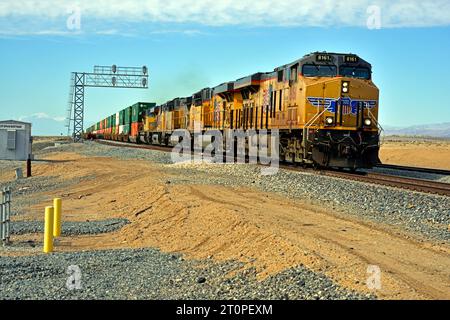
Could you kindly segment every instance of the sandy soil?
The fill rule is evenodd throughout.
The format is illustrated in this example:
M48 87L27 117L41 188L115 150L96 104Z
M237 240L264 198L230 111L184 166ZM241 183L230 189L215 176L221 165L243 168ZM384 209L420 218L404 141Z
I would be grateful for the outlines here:
M390 138L382 144L380 152L380 159L382 163L400 165L445 169L450 170L450 140L434 140L406 138Z
M202 258L211 257L218 260L237 259L257 268L261 278L299 264L303 264L315 271L324 273L343 286L363 292L369 292L366 285L368 265L378 265L382 271L382 289L375 293L382 299L450 299L450 249L447 245L417 241L384 226L365 223L319 207L247 188L200 185L174 185L167 182L170 178L170 167L163 169L148 162L99 158L90 160L73 152L47 156L53 163L41 163L34 167L34 176L59 176L68 179L96 174L96 180L83 182L65 189L38 195L43 201L31 208L30 213L20 219L42 219L43 208L56 196L63 197L64 219L76 221L122 217L130 219L131 223L115 233L94 236L64 237L57 244L56 251L72 251L113 248L157 247L168 252L182 252L189 258ZM42 235L23 235L14 240L41 240ZM130 173L129 167L136 169Z

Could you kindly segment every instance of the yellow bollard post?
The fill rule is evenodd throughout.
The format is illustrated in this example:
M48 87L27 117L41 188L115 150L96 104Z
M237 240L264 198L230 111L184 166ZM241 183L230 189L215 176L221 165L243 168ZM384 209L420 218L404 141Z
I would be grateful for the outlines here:
M52 207L46 207L45 210L45 216L44 237L44 247L43 249L44 253L49 253L53 251L53 228L54 212L54 208Z
M60 237L61 235L61 226L62 206L62 200L59 198L55 198L54 201L54 212L53 231L53 236L56 237Z

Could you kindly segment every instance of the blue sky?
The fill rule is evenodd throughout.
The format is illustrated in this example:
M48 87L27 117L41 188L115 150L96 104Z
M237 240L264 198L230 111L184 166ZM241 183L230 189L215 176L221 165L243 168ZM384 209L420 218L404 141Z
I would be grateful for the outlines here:
M160 103L178 96L186 96L206 86L212 86L259 71L270 71L275 67L292 61L312 51L353 52L373 64L374 81L380 88L381 124L388 126L403 126L432 123L450 122L450 64L446 61L450 56L450 1L345 1L336 8L334 2L325 0L305 1L284 0L273 2L262 0L252 7L252 1L243 0L191 2L184 0L162 2L157 0L145 1L95 1L96 6L87 1L0 1L0 89L0 119L23 119L50 124L39 128L38 134L57 134L65 131L63 120L66 114L70 73L74 71L91 71L94 65L148 66L150 73L150 90L86 89L86 125L139 101L154 101ZM367 28L368 8L373 2L379 4L381 21L380 29ZM80 29L67 28L67 18L80 12Z

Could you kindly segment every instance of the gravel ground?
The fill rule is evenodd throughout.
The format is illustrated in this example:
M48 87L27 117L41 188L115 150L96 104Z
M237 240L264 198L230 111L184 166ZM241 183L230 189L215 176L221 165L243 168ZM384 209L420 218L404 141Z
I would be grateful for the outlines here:
M31 257L0 257L0 299L370 299L374 297L344 290L322 274L313 272L301 266L291 269L257 282L255 269L243 269L241 263L231 261L219 264L210 260L188 261L177 255L167 254L152 249L96 251L45 255L39 254L40 248L34 244L29 244ZM248 186L294 198L310 201L328 208L340 210L368 220L395 225L430 239L449 242L450 210L450 198L431 195L310 174L280 170L275 176L261 176L261 168L251 165L172 164L169 153L148 150L128 149L106 146L89 142L82 145L70 144L40 151L38 156L49 152L60 151L77 152L89 156L105 156L123 159L136 159L147 160L160 165L173 175L169 183L192 184L216 184L228 186ZM50 178L35 178L11 182L15 195L20 197L20 207L24 207L33 201L32 193L50 189L58 177ZM72 223L63 226L64 233L74 235L113 231L123 226L127 221L122 220ZM68 290L65 285L68 278L67 267L77 265L81 270L82 290ZM12 223L13 233L42 232L42 222L21 224ZM241 270L231 277L230 271ZM68 186L77 181L68 181Z
M292 198L302 199L335 210L340 210L358 217L372 221L398 226L427 238L439 241L450 241L450 201L448 197L438 196L381 186L306 173L281 170L276 175L268 176L262 176L259 168L249 165L226 165L189 164L185 165L171 165L182 177L174 179L170 183L205 183L226 185L253 186L267 192L275 192ZM205 172L204 176L198 173Z
M0 183L0 190L4 187L11 187L12 191L12 215L20 215L28 212L30 207L38 203L42 202L42 198L33 195L38 193L51 191L71 186L71 185L78 184L83 181L90 181L96 179L95 175L86 176L86 177L70 179L61 179L55 176L43 177L31 177L26 179L14 180L13 181ZM20 201L16 201L18 197L20 197Z
M74 236L81 235L98 234L112 232L120 229L124 226L130 222L126 219L110 219L106 220L97 221L75 222L62 222L62 236ZM33 233L44 233L44 222L34 221L11 221L11 234L19 235Z
M17 168L21 168L24 176L26 175L26 163L22 161L12 161L0 160L0 173L3 173L10 172L11 177L15 177L15 169Z
M363 295L342 289L323 275L312 272L302 266L290 269L261 281L257 281L255 269L240 271L233 277L228 276L232 270L241 270L243 264L231 261L219 264L215 263L210 260L196 261L188 261L177 255L161 253L160 251L151 249L138 249L136 250L115 250L74 253L62 253L29 257L0 257L0 299L176 299L374 299L372 295ZM78 266L80 272L81 290L69 290L66 285L73 272L68 271L69 266Z
M274 192L293 198L299 198L335 210L340 210L358 217L379 223L384 223L400 227L428 239L446 242L450 241L450 199L446 197L351 181L330 177L326 177L308 173L294 172L280 169L278 174L270 176L261 176L261 168L253 165L178 164L172 164L170 154L158 151L146 150L129 148L127 149L102 145L93 142L89 142L82 145L66 145L58 148L62 151L74 151L91 156L105 156L123 159L141 159L160 164L173 173L175 177L171 182L185 184L215 184L231 186L253 186L263 191Z
M133 148L124 148L104 145L93 142L87 141L83 144L66 144L53 148L42 150L40 155L45 155L46 153L59 152L77 152L80 154L91 157L97 157L101 156L106 157L112 157L124 160L130 159L141 160L148 160L154 163L165 164L172 163L170 153L158 151Z

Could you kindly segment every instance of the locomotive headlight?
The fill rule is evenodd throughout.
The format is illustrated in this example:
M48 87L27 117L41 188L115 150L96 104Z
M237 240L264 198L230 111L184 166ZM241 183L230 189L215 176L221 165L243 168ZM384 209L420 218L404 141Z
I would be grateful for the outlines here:
M342 93L348 93L349 91L349 83L348 81L344 81L343 83L342 81Z
M371 126L372 124L372 120L370 119L365 119L364 121L364 125L367 126Z
M325 121L326 125L332 125L334 122L334 118L332 117L327 117Z

